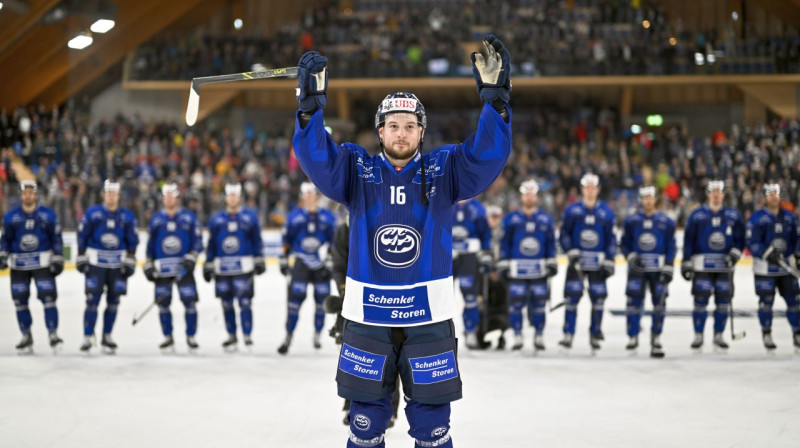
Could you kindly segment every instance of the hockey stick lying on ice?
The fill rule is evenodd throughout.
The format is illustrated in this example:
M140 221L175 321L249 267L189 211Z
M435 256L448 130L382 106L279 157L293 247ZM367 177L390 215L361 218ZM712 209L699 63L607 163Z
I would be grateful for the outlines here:
M133 327L134 326L141 321L158 302L157 300L152 301L139 316L134 315L132 323ZM187 269L183 269L179 274L175 276L169 286L171 291L174 284L178 283L187 273Z
M800 278L800 271L797 269L793 267L783 259L780 259L778 263L779 266L788 272L788 273L797 278Z
M279 77L289 77L297 75L297 67L287 67L285 68L268 69L260 71L256 71L214 76L193 78L191 82L189 98L185 118L187 125L192 126L196 123L199 111L199 103L200 99L199 92L200 87L205 84L217 83L237 81L274 78Z

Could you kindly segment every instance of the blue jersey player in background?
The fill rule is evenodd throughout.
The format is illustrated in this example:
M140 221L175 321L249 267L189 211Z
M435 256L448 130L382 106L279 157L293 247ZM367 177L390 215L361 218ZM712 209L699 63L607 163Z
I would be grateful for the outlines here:
M11 273L11 299L15 302L17 320L23 337L16 347L21 353L32 353L33 340L31 332L32 318L28 305L29 301L31 279L36 284L38 300L44 304L45 324L49 333L49 344L54 350L60 348L63 341L57 334L58 322L56 277L63 271L63 244L59 220L52 209L38 205L38 189L35 181L22 181L20 185L21 191L21 205L11 209L3 218L2 236L0 236L0 270L10 267Z
M755 277L755 289L759 299L758 317L762 328L762 339L767 350L773 350L777 347L771 335L772 319L772 310L776 288L786 302L787 306L786 316L792 329L795 349L800 349L800 303L798 299L798 280L785 269L780 264L800 266L800 244L798 244L798 226L797 217L792 213L781 208L781 189L779 184L768 183L764 185L765 207L755 212L748 221L746 231L746 245L753 257L753 269Z
M174 347L172 316L170 309L173 290L173 285L177 284L178 292L185 309L187 345L191 349L199 348L195 336L197 329L197 313L196 304L198 296L194 275L194 270L198 255L203 249L201 232L194 212L180 208L180 190L176 183L162 185L163 209L152 216L148 228L148 240L144 270L146 278L155 284L155 300L159 308L161 329L165 339L159 346L162 350Z
M453 275L457 280L464 299L464 309L463 316L466 335L466 346L472 349L479 348L477 333L480 316L478 295L482 290L482 284L485 280L480 274L487 274L492 269L493 259L491 252L491 232L483 205L475 199L458 202L453 209Z
M502 220L503 236L500 242L498 269L502 269L508 282L509 322L515 334L515 341L511 349L518 350L523 347L522 332L523 321L522 308L527 306L528 320L535 330L534 341L534 349L538 351L545 350L543 333L545 324L545 308L550 296L549 279L557 274L555 223L552 217L546 212L538 209L538 196L539 186L535 180L531 179L522 183L519 189L522 208L510 213Z
M684 233L683 260L681 267L681 274L687 281L692 280L692 294L694 298L693 320L695 333L691 348L700 349L703 344L703 334L707 317L707 308L710 296L714 294L716 306L714 317L714 333L713 344L720 349L727 349L728 345L722 337L731 308L734 287L733 280L733 272L736 264L741 256L745 241L745 228L740 212L723 205L725 190L724 182L720 180L712 180L707 183L708 204L695 209L687 220Z
M327 254L333 241L335 229L335 217L329 210L318 207L319 195L315 186L309 182L302 182L300 189L302 206L291 211L287 217L283 232L283 255L278 259L282 275L287 276L291 273L288 295L287 320L285 328L287 333L284 341L278 349L279 354L287 354L297 324L299 310L306 297L308 284L312 284L314 289L315 311L313 346L317 349L321 348L321 332L324 326L325 311L323 305L324 300L330 293L331 271L326 265ZM289 254L294 254L295 258L294 264L290 271L288 260Z
M106 295L106 306L103 318L103 332L101 344L106 351L113 352L117 347L111 336L117 313L120 297L127 294L127 280L134 272L136 265L135 253L138 242L136 219L132 212L119 206L120 194L120 183L109 180L105 180L103 188L103 204L93 206L87 209L79 226L78 237L78 255L76 259L76 268L85 275L86 307L84 318L84 341L80 348L84 352L89 352L94 343L94 329L98 315L98 306L104 291Z
M415 95L408 93L389 94L380 104L374 120L382 152L372 157L363 147L350 143L337 144L325 130L322 108L326 106L327 58L314 51L304 54L299 61L297 97L300 102L293 145L302 169L326 196L347 206L349 211L350 245L343 316L346 320L337 374L339 396L351 399L349 447L384 447L384 433L392 415L392 392L399 373L407 403L405 410L415 447L453 447L449 427L451 402L462 397L462 386L456 358L455 332L452 320L456 313L452 273L452 206L481 192L500 174L511 151L510 68L509 54L498 39L490 34L485 38L486 55L472 53L473 67L483 105L477 131L460 144L444 145L423 156L421 146L427 124L425 109Z
M656 187L646 186L639 189L641 209L624 220L620 248L628 263L628 274L626 290L627 299L626 314L628 335L630 340L625 349L634 351L638 346L638 338L646 291L650 292L653 309L651 331L651 357L662 358L664 353L660 338L662 332L665 313L665 301L668 294L667 288L674 275L674 260L676 255L675 222L664 214L656 211Z
M569 264L566 275L564 295L565 299L565 308L564 339L558 343L565 348L571 348L574 335L578 304L583 293L584 279L588 280L589 285L588 292L592 305L590 332L590 344L593 350L600 349L600 343L604 338L601 328L605 299L608 295L606 281L615 271L615 259L617 242L614 233L615 217L613 211L604 203L598 200L600 188L598 175L586 173L581 179L582 200L567 207L563 214L560 242L562 249L568 256Z
M266 270L263 253L260 222L256 214L241 207L242 188L240 184L226 184L225 189L226 210L217 212L211 219L209 225L209 238L206 251L206 260L203 267L203 276L207 283L216 278L215 288L216 296L221 299L225 324L228 336L222 345L225 350L235 350L238 342L236 334L237 328L234 301L238 301L244 344L249 347L253 344L251 336L253 321L251 304L254 293L254 275L262 275Z

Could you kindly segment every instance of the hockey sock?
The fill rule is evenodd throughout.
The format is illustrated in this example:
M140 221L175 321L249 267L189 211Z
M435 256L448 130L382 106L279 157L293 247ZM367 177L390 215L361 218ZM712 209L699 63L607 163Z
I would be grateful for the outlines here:
M773 313L772 309L774 302L774 296L760 296L759 301L758 316L762 329L766 331L771 329L772 323Z
M409 401L406 406L405 411L410 428L408 434L415 439L415 447L452 447L453 443L450 437L450 403L438 404L425 404L414 401Z
M546 319L545 308L546 310L546 300L541 300L535 300L531 302L528 306L528 316L530 324L534 327L537 334L542 334L545 325Z
M196 306L194 301L185 303L185 310L186 332L187 336L193 336L196 334L197 328L198 319Z
M725 329L730 310L730 302L720 300L717 304L714 313L714 329L715 333L722 333Z
M515 334L521 334L523 321L522 316L522 307L524 306L524 302L521 300L512 301L509 307L509 323Z
M592 309L590 331L591 334L601 334L602 320L603 319L604 303L605 298L592 298Z
M627 300L626 312L627 330L627 336L632 337L636 336L640 333L641 323L641 316L643 297L631 297L629 296Z
M170 309L168 305L159 305L159 317L163 335L166 336L172 335L173 331L172 319L172 315Z
M299 310L302 303L302 299L291 298L288 302L287 312L286 332L292 335L297 325Z
M324 297L317 299L315 296L316 302L314 320L315 333L320 333L324 326L325 316L325 312L323 304Z
M24 334L29 333L32 323L32 317L27 303L18 300L15 301L16 307L16 314L20 330Z
M694 308L692 314L693 321L695 333L703 333L706 321L708 314L707 308L708 302L708 297L694 297Z
M465 305L463 315L465 329L467 333L472 333L477 329L479 318L479 311L478 307L477 296L473 294L466 294L464 297Z
M222 300L223 313L227 334L236 334L236 323L235 312L232 298L227 298Z
M53 332L57 330L59 321L59 317L58 312L55 301L49 297L43 300L44 304L44 314L45 322L48 332Z
M239 297L238 299L240 310L240 318L242 329L243 335L250 335L252 331L253 318L251 304L251 298L247 297Z

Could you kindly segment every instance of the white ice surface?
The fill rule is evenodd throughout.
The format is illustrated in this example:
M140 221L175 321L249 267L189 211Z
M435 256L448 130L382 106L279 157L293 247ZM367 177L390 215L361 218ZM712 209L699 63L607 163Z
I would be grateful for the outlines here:
M198 339L201 347L197 355L187 355L181 304L173 298L177 354L164 355L156 348L161 339L156 310L135 328L131 319L152 300L152 287L138 270L122 302L114 335L120 347L116 356L79 354L82 331L83 277L75 271L66 271L58 280L63 352L54 356L47 345L40 301L31 300L34 322L35 356L18 356L13 347L19 337L7 274L0 277L0 447L147 447L320 447L345 446L347 428L341 424L341 399L337 397L334 379L338 349L327 335L319 352L312 348L313 301L304 303L291 354L283 358L274 351L282 339L285 314L285 282L273 268L257 280L254 304L254 349L225 355L219 346L225 334L221 309L210 285L198 277L200 290ZM663 339L667 357L661 361L647 357L649 316L643 320L642 348L633 356L625 352L625 319L605 313L605 347L594 357L588 347L588 301L585 297L579 308L579 327L572 353L566 354L557 349L564 309L548 315L545 354L532 356L530 328L526 324L524 352L472 352L462 349L459 355L465 398L453 404L452 433L457 447L800 447L800 356L795 355L786 318L775 318L773 333L779 348L772 356L763 351L757 318L737 318L736 330L747 330L747 338L732 343L728 354L714 353L709 346L713 317L708 318L705 353L694 355L688 347L693 332L689 317L667 317ZM757 305L750 266L737 269L735 308L754 312ZM676 277L667 308L690 310L689 284ZM387 433L387 447L412 446L403 412L396 426ZM612 279L606 309L624 309L624 271ZM559 301L564 270L554 281L554 301ZM778 297L775 309L785 310L785 303Z

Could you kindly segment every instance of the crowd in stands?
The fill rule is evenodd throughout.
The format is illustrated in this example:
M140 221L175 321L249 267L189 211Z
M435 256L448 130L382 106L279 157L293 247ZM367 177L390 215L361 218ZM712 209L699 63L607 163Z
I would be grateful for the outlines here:
M195 211L204 224L223 204L222 190L226 182L243 182L247 205L258 210L263 226L279 226L297 199L299 185L305 177L291 152L292 117L268 130L246 128L242 138L234 138L230 129L180 128L173 123L154 123L137 116L112 118L90 126L87 99L56 109L32 107L0 112L0 202L4 213L17 203L17 175L11 165L12 152L30 169L40 185L40 201L56 210L65 228L74 229L88 206L100 202L100 188L105 177L118 178L122 183L122 205L133 210L143 228L153 212L161 208L159 188L166 180L182 184L185 206ZM709 179L722 178L728 186L727 204L740 209L746 217L763 201L761 186L766 181L780 181L788 209L800 203L800 123L779 120L754 128L735 127L709 136L691 137L680 126L667 126L637 135L622 130L613 110L588 108L562 111L555 107L515 110L514 152L504 173L480 199L509 211L518 205L517 185L532 176L542 184L541 207L559 217L565 206L579 199L579 177L589 171L601 176L603 198L616 212L619 223L637 204L637 187L654 183L662 194L661 208L681 224L695 206L705 200L704 186ZM428 151L440 143L460 141L471 131L477 112L452 111L431 113L425 147ZM357 141L377 151L374 129L365 129L351 136L334 130L334 138L340 141ZM370 117L372 111L356 112Z
M679 20L668 21L656 3L609 0L508 0L500 2L484 0L440 0L412 2L343 0L308 12L270 37L241 32L228 35L162 34L138 49L128 71L131 80L171 80L249 71L259 66L282 67L295 65L301 54L311 48L329 56L331 71L338 77L357 77L469 76L471 72L469 54L476 49L475 44L488 30L497 33L513 54L515 76L624 75L723 73L796 73L800 67L800 36L795 29L785 35L760 36L751 29L741 37L732 27L692 32L680 28Z

